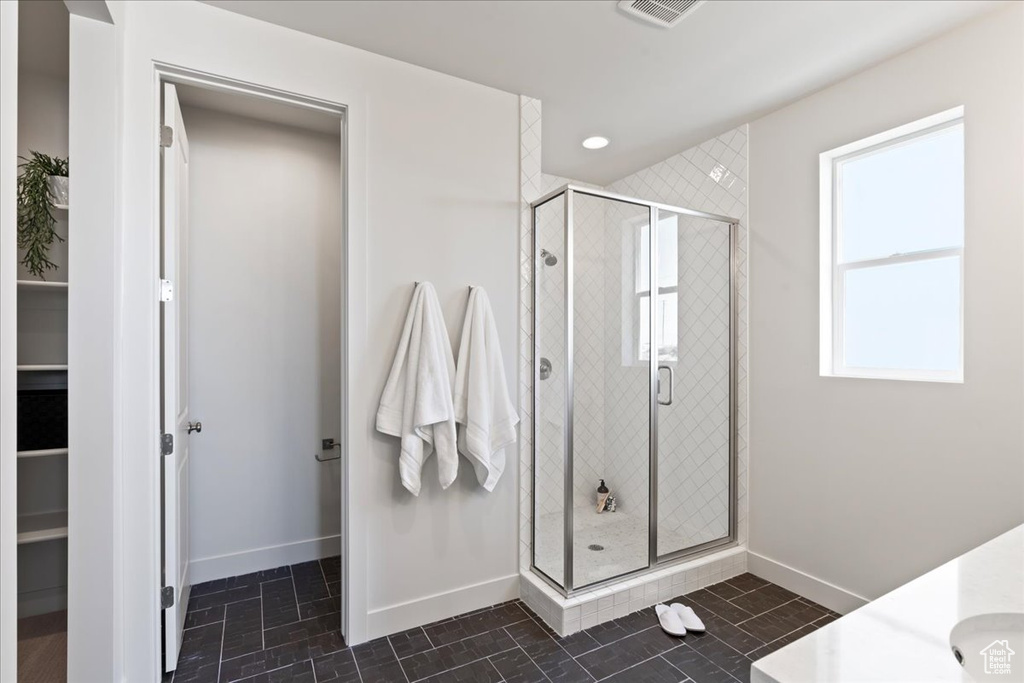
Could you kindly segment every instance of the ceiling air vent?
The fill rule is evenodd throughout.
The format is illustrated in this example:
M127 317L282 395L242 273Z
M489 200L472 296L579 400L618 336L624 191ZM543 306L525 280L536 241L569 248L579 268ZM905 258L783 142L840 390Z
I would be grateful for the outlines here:
M623 11L660 27L669 28L676 26L683 19L700 6L706 0L619 0L618 7Z

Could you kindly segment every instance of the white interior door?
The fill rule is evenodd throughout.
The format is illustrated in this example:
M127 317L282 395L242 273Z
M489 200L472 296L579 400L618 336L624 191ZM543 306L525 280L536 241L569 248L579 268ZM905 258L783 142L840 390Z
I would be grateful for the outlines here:
M189 573L189 463L188 430L189 415L187 281L188 191L188 170L189 148L175 86L163 84L163 129L161 137L162 163L162 250L161 285L162 355L162 429L164 442L162 468L163 504L163 604L172 603L164 609L165 670L175 670L180 646L190 588ZM165 595L170 591L172 600Z

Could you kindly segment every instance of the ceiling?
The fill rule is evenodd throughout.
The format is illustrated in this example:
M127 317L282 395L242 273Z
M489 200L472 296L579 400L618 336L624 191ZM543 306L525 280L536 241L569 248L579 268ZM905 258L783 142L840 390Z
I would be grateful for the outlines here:
M543 100L543 167L546 172L604 185L746 121L773 110L909 48L1004 3L991 0L778 0L714 0L704 3L673 30L651 26L620 12L614 0L414 0L326 2L322 1L206 0L209 4L511 92L533 96ZM603 150L584 150L579 143L591 134L608 137L612 143Z
M341 120L340 116L277 101L272 99L212 88L178 84L176 88L179 103L183 108L194 107L272 123L339 137L341 133ZM182 112L187 125L188 119L187 112Z

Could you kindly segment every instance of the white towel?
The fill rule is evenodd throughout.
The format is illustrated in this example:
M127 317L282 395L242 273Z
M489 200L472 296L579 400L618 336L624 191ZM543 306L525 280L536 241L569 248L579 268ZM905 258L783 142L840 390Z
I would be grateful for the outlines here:
M517 440L515 427L519 419L508 393L498 336L487 294L481 287L475 287L471 291L460 343L456 373L454 398L456 422L461 425L458 438L458 449L471 460L480 483L488 492L493 490L504 469L505 461L504 448Z
M399 467L402 484L414 495L418 495L421 485L421 469L433 450L437 450L439 477L442 488L447 488L457 477L458 457L452 395L453 390L454 362L451 345L434 288L430 283L423 282L416 287L406 319L397 353L382 396L376 419L377 431L401 438Z

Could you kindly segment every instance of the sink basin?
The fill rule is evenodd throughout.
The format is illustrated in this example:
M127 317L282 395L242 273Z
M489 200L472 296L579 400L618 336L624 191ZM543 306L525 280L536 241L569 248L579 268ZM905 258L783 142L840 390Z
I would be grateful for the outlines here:
M961 620L950 632L950 644L954 655L972 679L978 681L998 680L1007 681L1024 680L1024 613L988 613Z

